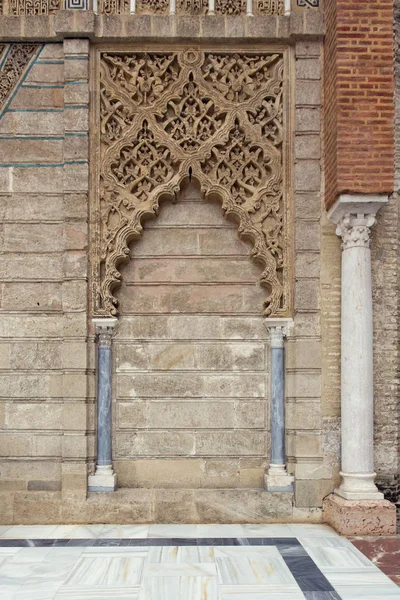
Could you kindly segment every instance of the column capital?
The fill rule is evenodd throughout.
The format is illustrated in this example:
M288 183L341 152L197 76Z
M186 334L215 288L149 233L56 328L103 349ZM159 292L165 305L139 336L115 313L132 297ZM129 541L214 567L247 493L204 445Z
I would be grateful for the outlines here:
M284 338L288 336L293 326L293 320L286 318L280 318L272 319L266 318L262 321L269 332L270 336L270 343L271 347L282 348L284 344Z
M369 248L370 242L371 228L376 224L376 215L383 205L388 202L388 197L383 195L342 194L328 212L328 218L337 225L336 234L342 238L342 251L352 247L360 247Z
M113 337L117 323L118 323L118 319L114 317L108 317L102 318L93 318L92 321L95 326L95 328L99 346L111 346L112 337Z

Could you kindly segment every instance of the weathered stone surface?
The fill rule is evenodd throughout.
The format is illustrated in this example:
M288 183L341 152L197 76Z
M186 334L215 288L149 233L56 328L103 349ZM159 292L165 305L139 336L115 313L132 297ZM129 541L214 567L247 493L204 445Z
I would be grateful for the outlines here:
M292 493L277 493L271 494L263 490L249 489L241 489L239 490L199 490L196 495L196 507L200 522L205 523L213 522L232 523L258 523L279 521L292 514Z
M196 459L190 459L170 460L163 458L162 459L142 460L132 460L116 461L113 463L117 476L119 486L131 488L133 487L150 488L156 487L165 488L199 488L204 476L203 472L204 468L203 461Z
M325 498L323 505L323 519L343 535L392 535L396 533L396 510L395 505L386 500L376 501L352 501L343 499L335 494L331 494Z

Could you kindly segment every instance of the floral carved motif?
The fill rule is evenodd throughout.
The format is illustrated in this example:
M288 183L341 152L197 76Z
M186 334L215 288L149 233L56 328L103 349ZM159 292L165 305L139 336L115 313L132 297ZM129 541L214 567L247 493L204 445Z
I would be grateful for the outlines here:
M0 71L0 110L4 107L10 95L19 81L30 61L41 45L36 44L21 44L17 43L11 45L5 59Z
M173 199L179 192L182 182L189 177L196 177L206 199L219 198L225 214L233 216L238 223L239 234L253 243L252 256L264 266L261 281L266 290L264 315L288 315L291 307L291 293L288 274L287 209L283 185L284 166L282 148L285 133L283 103L284 88L283 55L279 53L211 53L188 49L182 52L104 53L100 55L100 89L99 131L100 139L99 199L92 212L92 225L94 249L93 274L94 314L99 315L118 315L118 304L114 292L120 281L119 264L129 259L129 243L142 234L144 220L157 214L160 197Z

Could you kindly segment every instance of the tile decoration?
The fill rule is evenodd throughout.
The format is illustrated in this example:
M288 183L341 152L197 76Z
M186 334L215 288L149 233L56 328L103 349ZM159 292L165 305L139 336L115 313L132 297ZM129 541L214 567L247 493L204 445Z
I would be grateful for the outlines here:
M400 589L374 565L348 540L341 537L328 527L315 525L125 525L16 526L0 528L0 597L4 600L276 600L371 600L400 599ZM275 538L267 533L279 534Z
M296 6L300 8L319 8L319 0L296 0Z
M89 1L87 0L64 0L64 9L68 10L69 9L88 10L89 8Z

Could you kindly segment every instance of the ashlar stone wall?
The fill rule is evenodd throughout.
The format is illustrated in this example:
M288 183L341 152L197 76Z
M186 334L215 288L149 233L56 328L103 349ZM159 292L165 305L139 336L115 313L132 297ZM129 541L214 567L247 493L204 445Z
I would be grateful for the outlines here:
M0 132L1 295L0 354L0 465L1 515L4 522L23 520L24 509L16 497L36 499L30 492L49 492L68 497L85 491L87 476L87 375L87 301L88 121L88 41L67 40L63 43L38 44L32 60L22 75L1 115Z
M176 204L163 204L158 219L147 223L142 240L132 245L130 262L121 269L123 283L119 295L121 315L115 342L114 462L120 486L163 487L262 487L268 449L267 427L267 334L261 314L266 293L258 282L261 268L249 258L249 246L237 238L237 225L224 219L220 205L208 203L201 199L199 190L193 182L179 193Z

